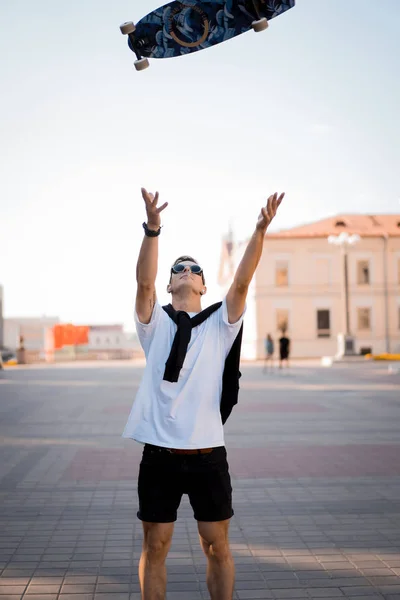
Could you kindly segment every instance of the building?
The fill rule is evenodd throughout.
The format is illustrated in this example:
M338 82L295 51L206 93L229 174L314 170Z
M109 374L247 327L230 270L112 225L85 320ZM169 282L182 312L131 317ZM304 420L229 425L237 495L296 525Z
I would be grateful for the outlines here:
M276 341L282 328L286 328L291 339L292 357L311 357L332 356L336 354L338 335L345 332L347 313L350 333L355 337L355 353L400 352L400 215L341 215L276 233L267 233L262 257L249 291L242 352L243 358L254 359L264 357L264 337L270 332ZM229 238L223 242L220 272L220 285L226 290L231 281L231 276L239 262L247 243L233 244ZM328 243L328 237L344 233L360 236L359 242L344 253L343 249ZM347 254L348 286L345 294L344 254Z
M44 317L16 317L4 319L4 346L14 351L19 348L21 338L23 338L23 345L28 352L43 353L45 345L46 332L50 328L59 323L59 317Z
M87 343L59 348L55 349L55 338L54 329L56 325L69 328L74 326L61 325L59 317L20 318L16 317L4 319L4 346L15 352L19 348L22 340L25 351L25 362L41 362L45 360L49 362L71 360L122 359L141 358L143 354L136 335L126 333L122 325L94 325L88 326L88 338Z
M4 345L4 319L3 315L4 307L4 297L3 288L0 284L0 350Z
M119 324L117 325L93 325L89 326L89 340L88 349L91 350L101 351L122 350L126 347L127 341L123 326Z
M92 355L95 353L97 358L115 359L140 358L144 356L136 334L130 334L125 331L122 324L115 325L93 325L89 326L89 342L87 348L88 353Z

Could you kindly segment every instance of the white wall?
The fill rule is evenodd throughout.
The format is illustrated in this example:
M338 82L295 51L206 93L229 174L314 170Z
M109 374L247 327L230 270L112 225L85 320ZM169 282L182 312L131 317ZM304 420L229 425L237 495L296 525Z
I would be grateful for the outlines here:
M119 331L109 330L110 331L89 330L89 350L114 350L125 349L127 346L127 341L125 333L123 330Z
M22 335L24 339L24 345L26 350L44 350L45 344L45 333L48 328L60 322L57 317L43 317L41 318L8 318L4 319L4 346L16 351L19 346L19 339Z

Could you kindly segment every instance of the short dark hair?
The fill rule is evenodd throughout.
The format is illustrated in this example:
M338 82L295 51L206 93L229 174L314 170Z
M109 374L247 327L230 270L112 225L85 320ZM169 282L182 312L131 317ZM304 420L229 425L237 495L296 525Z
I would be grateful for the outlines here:
M171 283L172 279L172 267L180 263L185 261L189 261L195 263L195 264L199 264L197 260L196 260L192 257L188 255L182 255L175 260L171 268L170 279L169 283ZM201 274L203 283L205 286L205 281L204 274L203 272Z

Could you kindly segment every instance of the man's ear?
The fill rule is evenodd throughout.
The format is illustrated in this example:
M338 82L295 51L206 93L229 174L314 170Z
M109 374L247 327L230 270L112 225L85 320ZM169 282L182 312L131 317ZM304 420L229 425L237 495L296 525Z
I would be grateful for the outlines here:
M205 295L207 291L207 287L205 285L202 291L201 290L201 295Z
M167 293L171 293L171 285L167 285Z

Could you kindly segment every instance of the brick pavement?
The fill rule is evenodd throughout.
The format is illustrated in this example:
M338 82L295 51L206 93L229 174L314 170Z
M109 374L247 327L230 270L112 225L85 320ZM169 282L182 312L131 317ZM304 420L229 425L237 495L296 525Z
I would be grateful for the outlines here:
M227 425L226 438L234 488L235 515L230 532L237 572L235 599L306 599L400 600L400 375L389 374L383 364L361 364L328 368L295 367L288 373L262 374L260 367L244 366L240 403ZM129 363L79 367L9 369L0 373L0 600L12 599L75 600L140 600L137 571L142 535L137 516L136 480L141 448L135 443L120 437L142 370ZM168 600L202 600L208 598L205 582L205 560L200 550L189 503L183 500L168 561Z

